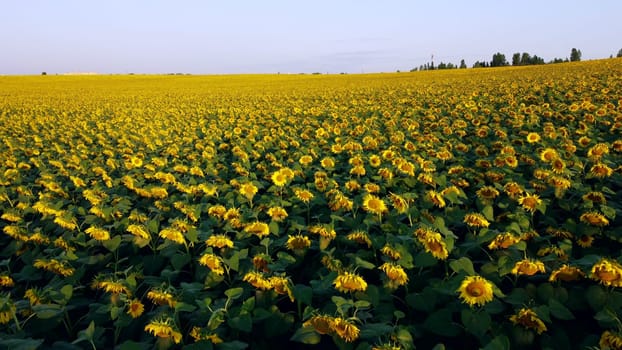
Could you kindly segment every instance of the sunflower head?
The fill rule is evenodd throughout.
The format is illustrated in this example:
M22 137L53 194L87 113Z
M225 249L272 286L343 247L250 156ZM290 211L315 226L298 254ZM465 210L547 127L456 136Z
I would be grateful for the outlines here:
M463 301L471 306L477 305L481 306L493 300L493 286L491 282L479 276L467 276L462 282L457 292L459 292L459 296Z

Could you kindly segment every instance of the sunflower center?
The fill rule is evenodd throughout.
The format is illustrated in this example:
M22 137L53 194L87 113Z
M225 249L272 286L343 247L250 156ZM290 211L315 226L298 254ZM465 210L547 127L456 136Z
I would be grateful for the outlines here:
M468 294L474 297L478 297L484 294L483 289L483 285L482 287L481 283L476 282L468 285L466 289L467 289Z

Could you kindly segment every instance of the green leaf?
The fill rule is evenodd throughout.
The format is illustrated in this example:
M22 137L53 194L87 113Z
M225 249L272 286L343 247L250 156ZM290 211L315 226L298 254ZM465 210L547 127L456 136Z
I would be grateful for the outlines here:
M223 259L224 263L232 270L234 271L238 271L239 269L239 263L240 259L239 252L235 251L230 258L227 258Z
M491 205L487 205L482 209L482 213L484 216L488 221L494 221L494 215L493 208Z
M313 290L311 287L301 284L297 284L293 287L293 291L294 299L306 305L312 305Z
M504 335L499 335L491 340L482 350L510 350L511 346L510 347L510 342L508 337Z
M178 312L191 312L197 309L196 308L194 305L192 305L187 303L179 302L175 304L175 311Z
M35 350L45 341L37 339L27 338L25 339L8 339L0 340L0 344L3 349L20 350Z
M239 341L235 340L237 341L233 341L221 343L217 345L217 349L222 350L242 350L247 348L249 344Z
M39 304L32 307L33 311L39 319L50 319L55 317L61 314L62 312L61 306L56 304Z
M121 236L117 235L110 239L102 242L102 245L107 249L112 252L113 252L118 248L121 243L122 239Z
M247 333L252 331L252 319L250 315L248 314L241 314L241 315L229 318L228 322L227 323L231 328L239 330L243 332L247 332Z
M479 338L483 336L489 328L491 323L490 315L486 312L480 312L469 309L463 309L461 313L461 320L467 331L472 334Z
M279 227L277 222L273 221L271 221L268 226L269 226L270 233L276 236L280 235L279 234Z
M189 255L177 253L171 259L171 264L175 270L179 271L182 270L185 265L189 263L191 259Z
M362 259L357 256L356 258L355 256L355 264L358 268L359 267L366 269L374 269L375 267L375 265L374 264L369 262Z
M575 318L571 311L558 301L555 299L551 298L549 301L549 309L552 315L557 318L563 320L570 320L575 319Z
M360 337L365 339L376 338L388 335L393 332L393 326L383 323L368 323L360 327Z
M244 290L243 288L239 287L235 288L231 288L225 291L224 293L229 299L234 300L239 298L243 294Z
M438 260L432 255L431 254L424 251L420 251L415 257L414 262L415 266L420 267L428 267L435 266L438 262Z
M317 333L313 327L300 327L289 340L305 344L313 345L318 344L321 340L321 336Z
M453 322L451 310L446 309L441 309L429 315L424 322L424 328L429 331L435 334L443 336L452 337L456 336L460 334L461 328Z
M455 272L458 273L461 271L465 271L467 274L472 276L476 274L474 270L473 264L469 258L465 257L461 257L460 259L454 260L449 263L450 268Z
M71 285L65 285L60 289L60 293L63 295L65 303L66 303L71 299L73 292L73 286Z
M615 219L616 214L616 210L615 209L605 205L601 205L600 208L603 213L605 216L606 217L611 220Z

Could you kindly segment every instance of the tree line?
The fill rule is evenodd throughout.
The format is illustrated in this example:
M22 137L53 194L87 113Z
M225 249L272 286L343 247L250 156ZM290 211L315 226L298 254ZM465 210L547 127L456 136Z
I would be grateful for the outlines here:
M536 65L551 64L567 62L574 62L581 61L582 54L580 49L572 48L570 53L570 57L563 58L555 58L547 63L543 58L536 55L532 55L526 52L521 53L519 52L514 53L511 58L511 63L507 60L505 55L499 52L494 54L491 61L476 61L471 68L497 67L508 66L517 66ZM459 66L452 63L441 62L436 66L433 61L411 69L411 72L417 71L430 70L455 69L465 69L467 66L464 59L462 59ZM620 49L615 57L622 58L622 49ZM609 58L613 58L612 54Z

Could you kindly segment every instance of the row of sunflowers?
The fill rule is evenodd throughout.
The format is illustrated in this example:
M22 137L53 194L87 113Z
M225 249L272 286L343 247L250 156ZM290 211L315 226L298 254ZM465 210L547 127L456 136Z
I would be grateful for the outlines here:
M236 349L286 346L352 349L476 348L622 348L622 259L622 221L622 59L530 67L361 75L141 76L76 76L0 77L3 90L0 96L0 346L13 349L155 348Z

